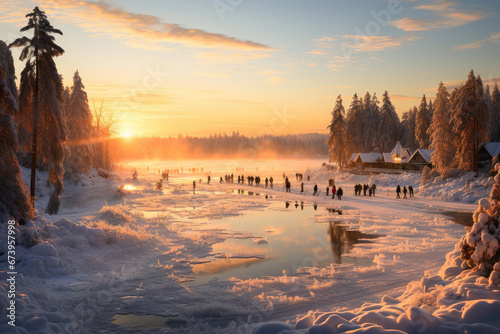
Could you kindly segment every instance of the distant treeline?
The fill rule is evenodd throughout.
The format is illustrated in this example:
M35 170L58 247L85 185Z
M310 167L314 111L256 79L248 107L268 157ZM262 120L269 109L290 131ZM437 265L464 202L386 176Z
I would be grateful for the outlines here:
M318 133L274 136L269 135L254 137L248 137L233 131L232 135L222 134L217 134L206 137L195 137L178 135L177 137L138 137L114 139L111 144L112 149L120 160L170 159L228 158L238 157L243 158L313 157L328 157L328 149L326 142L328 135Z

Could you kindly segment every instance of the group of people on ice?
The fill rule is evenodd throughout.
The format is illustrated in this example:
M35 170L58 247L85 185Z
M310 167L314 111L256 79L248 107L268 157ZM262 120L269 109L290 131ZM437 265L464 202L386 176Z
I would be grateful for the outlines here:
M354 192L355 196L361 196L361 192L363 192L363 196L367 196L367 192L369 197L374 196L375 196L376 189L376 185L374 183L371 187L367 184L362 185L360 184L356 184L354 187Z
M403 192L403 199L406 199L407 197L407 193L409 193L409 197L414 197L414 190L412 186L411 185L407 188L405 185L402 190L399 184L396 188L396 198L401 198L400 194Z

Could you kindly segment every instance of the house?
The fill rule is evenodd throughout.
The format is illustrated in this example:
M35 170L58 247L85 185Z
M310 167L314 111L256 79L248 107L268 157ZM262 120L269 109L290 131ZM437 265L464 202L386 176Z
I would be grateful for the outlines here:
M392 150L390 154L384 153L384 161L388 163L390 162L395 163L404 163L408 162L408 161L412 155L410 149L406 148L403 148L399 140L396 144L395 148Z
M411 169L423 169L425 166L432 167L431 158L431 157L433 150L431 149L417 149L409 159L407 165L411 166Z
M479 145L478 156L479 168L482 169L488 169L488 171L491 167L492 159L496 157L500 159L500 142L492 142L488 143Z

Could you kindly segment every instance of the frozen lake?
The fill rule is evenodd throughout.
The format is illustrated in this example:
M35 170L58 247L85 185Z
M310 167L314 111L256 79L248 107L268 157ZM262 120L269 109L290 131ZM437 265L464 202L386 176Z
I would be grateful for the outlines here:
M312 160L280 160L241 162L232 165L230 161L179 161L129 164L120 173L120 179L109 180L87 187L69 186L64 194L59 215L88 226L102 228L113 235L113 241L85 254L85 258L72 261L74 274L62 278L46 280L49 294L59 294L63 280L68 300L79 298L80 286L88 286L85 305L93 310L92 327L125 333L167 327L169 331L183 333L189 328L228 328L227 333L262 321L291 319L312 309L330 310L334 307L354 307L368 301L378 301L383 294L398 295L409 281L421 278L423 273L437 271L444 261L444 254L449 251L463 233L463 226L453 223L457 219L466 219L468 214L459 211L472 212L474 205L419 198L396 200L392 194L395 178L377 184L377 197L353 197L351 188L357 183L370 183L369 176L328 173L318 174L317 169L325 159ZM239 174L275 178L275 189L238 184L236 179ZM324 195L329 176L335 178L336 185L344 187L345 195L342 201ZM164 180L162 191L156 191L156 183L161 178L157 170L182 168L183 172L171 174L168 182ZM283 192L283 172L288 176L292 184L292 193ZM219 178L234 172L235 183L219 183ZM305 192L301 193L296 173L304 173ZM129 184L125 197L117 196L116 188ZM321 196L312 196L312 189L317 182ZM131 180L132 168L138 168L137 181ZM207 185L207 171L211 171L212 183ZM93 295L106 297L92 302ZM193 180L198 184L194 193L192 188ZM69 257L74 251L69 247L66 251ZM198 172L191 172L188 168L198 168ZM404 182L417 182L410 178Z

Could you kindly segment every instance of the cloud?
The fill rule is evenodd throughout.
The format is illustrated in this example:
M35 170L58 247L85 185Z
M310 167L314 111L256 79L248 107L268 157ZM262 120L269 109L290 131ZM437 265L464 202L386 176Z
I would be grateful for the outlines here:
M198 72L194 75L205 77L223 78L230 78L230 76L229 75L225 73L209 72Z
M269 46L252 41L244 40L218 33L213 33L199 29L187 28L175 23L167 23L157 16L134 13L114 6L105 0L94 1L86 0L75 1L71 0L42 0L38 2L50 17L54 17L63 22L80 26L88 32L104 35L117 39L130 46L143 48L146 42L157 47L163 43L178 43L193 47L217 48L249 51L272 50ZM15 1L11 1L1 6L0 10L5 21L19 18L19 7ZM24 17L25 11L21 17L26 21Z
M328 55L329 53L324 51L318 50L311 50L313 51L304 52L306 53L316 55Z
M285 79L279 76L271 76L273 77L269 77L266 81L267 83L274 84L281 83L285 82Z
M317 39L313 39L313 41L318 47L325 48L330 48L331 46L331 42L334 42L336 39L337 38L327 36Z
M421 38L416 36L411 35L399 36L377 36L355 35L345 35L342 42L341 47L345 50L351 50L359 52L377 52L387 50L396 50L401 48L402 46L411 44Z
M427 19L417 19L406 17L391 22L391 25L404 31L425 31L437 29L443 30L460 26L475 22L492 15L492 13L479 10L460 10L455 2L451 0L437 0L432 3L424 5L413 7L415 9L424 11L434 17Z
M219 62L228 63L236 63L247 62L252 60L256 60L264 58L274 57L273 54L257 51L252 52L248 52L242 51L238 52L227 50L215 50L217 51L198 52L195 57L202 60L202 62L211 63Z
M391 100L404 100L402 101L411 100L420 100L423 98L421 97L416 97L401 95L390 95Z
M455 50L461 51L469 49L476 49L481 47L485 44L492 43L500 43L500 32L496 32L498 33L494 33L489 37L485 39L476 41L468 44L455 46L454 49Z

